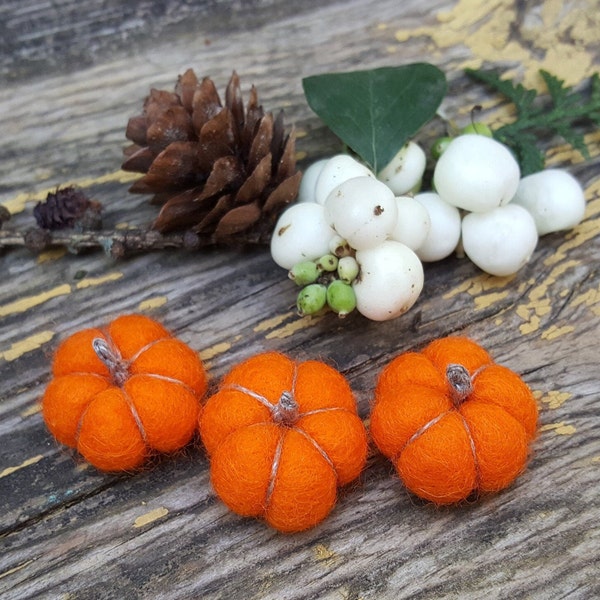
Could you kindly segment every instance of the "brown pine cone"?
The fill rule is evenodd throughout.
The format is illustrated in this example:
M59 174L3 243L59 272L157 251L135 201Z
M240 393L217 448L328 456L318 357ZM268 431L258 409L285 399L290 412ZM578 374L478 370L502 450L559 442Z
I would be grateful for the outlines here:
M259 106L256 89L252 87L245 111L238 76L234 71L226 90L224 107L211 79L207 77L199 81L191 68L178 78L174 93L152 89L144 104L143 114L129 119L125 137L135 143L126 149L122 169L146 174L131 186L129 192L154 194L153 202L164 204L152 227L160 231L189 230L213 236L216 243L234 243L242 241L267 241L282 209L296 197L301 176L295 166L295 131L285 137L282 111L276 118Z

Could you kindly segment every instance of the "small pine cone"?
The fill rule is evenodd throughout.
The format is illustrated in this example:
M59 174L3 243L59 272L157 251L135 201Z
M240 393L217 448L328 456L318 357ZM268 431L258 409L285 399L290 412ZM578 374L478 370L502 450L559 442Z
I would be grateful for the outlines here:
M259 106L256 89L252 87L249 100L244 111L238 76L234 71L226 90L224 107L211 79L207 77L199 81L191 68L178 78L174 93L152 89L144 104L143 114L129 119L125 136L134 143L126 149L122 169L146 174L131 186L130 193L153 193L153 202L164 204L152 227L160 231L185 230L213 236L215 243L234 243L246 241L267 241L283 208L296 198L301 176L295 165L295 134L284 135L283 111L275 118Z
M86 229L99 229L99 217L102 206L97 202L91 201L84 192L72 186L57 188L56 192L49 192L44 202L38 202L32 211L39 228L53 230L75 227L77 224Z

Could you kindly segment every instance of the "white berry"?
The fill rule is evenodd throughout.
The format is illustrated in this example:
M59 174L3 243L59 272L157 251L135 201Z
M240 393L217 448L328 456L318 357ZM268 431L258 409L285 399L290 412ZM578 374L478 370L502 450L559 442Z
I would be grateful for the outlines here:
M390 236L393 240L403 243L413 250L418 249L425 241L431 227L431 220L428 212L424 205L414 198L409 196L400 196L396 198L398 213L395 227Z
M318 178L329 159L325 158L312 163L303 173L298 192L297 198L297 202L316 202L315 193L315 186Z
M522 206L528 210L533 217L536 224L538 235L542 235L553 232L571 228L580 223L584 216L586 204L584 193L580 184L569 172L559 169L548 169L522 178L512 202Z
M424 206L429 214L430 222L430 228L423 243L416 250L418 256L422 261L429 262L441 260L451 254L457 246L460 239L461 229L461 219L459 210L441 199L439 195L433 192L426 192L415 196L415 200Z
M359 277L353 282L358 311L369 319L377 321L385 321L399 316L408 310L416 301L423 287L424 275L422 265L415 253L405 245L395 241L388 240L375 247L357 251L356 259L360 267Z
M270 245L271 254L274 261L280 266L289 270L296 264L308 260L315 260L328 253L330 240L335 236L335 232L328 224L325 219L323 206L315 203L306 202L290 206L279 218L273 232Z
M488 273L498 276L507 276L515 273L528 261L536 246L538 239L536 227L533 218L525 208L515 204L509 204L484 213L471 213L465 216L462 223L462 242L465 254L480 268Z
M377 175L377 179L387 184L397 197L419 188L426 165L426 155L422 148L415 142L409 140L384 168Z
M394 194L384 183L372 178L363 176L349 179L333 189L325 201L325 218L329 225L356 250L372 247L387 239L395 227L397 219L397 207Z
M374 174L367 167L350 156L345 154L342 154L331 157L323 167L315 183L315 201L320 204L323 204L331 191L340 184L349 179L361 176L375 178Z
M482 135L467 134L458 136L450 143L437 162L434 172L434 185L437 192L445 202L468 211L483 212L508 203L513 197L518 187L520 176L519 165L507 147L493 139Z

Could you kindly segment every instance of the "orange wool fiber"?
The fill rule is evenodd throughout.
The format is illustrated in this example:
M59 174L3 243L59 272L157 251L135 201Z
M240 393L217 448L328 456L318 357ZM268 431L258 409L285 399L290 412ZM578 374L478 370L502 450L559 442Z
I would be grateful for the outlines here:
M142 315L126 315L117 318L105 328L91 328L77 332L62 342L56 351L52 367L53 378L47 387L42 400L43 417L49 430L59 442L78 450L87 461L103 471L126 471L139 468L153 452L169 453L179 450L192 440L201 408L200 402L207 389L207 376L200 358L190 347L174 337L158 322Z
M217 392L207 400L199 420L200 435L209 455L211 464L211 482L216 493L231 510L243 516L262 518L271 526L283 532L290 533L308 529L319 523L330 513L337 499L337 488L356 479L365 466L368 446L365 427L358 416L354 396L345 378L336 370L320 361L296 362L281 353L268 352L254 356L234 367L223 379Z
M393 359L383 370L378 378L370 422L371 435L379 450L392 461L403 483L415 495L440 505L458 502L476 494L498 491L509 486L525 468L529 453L529 444L536 435L538 415L536 402L529 388L517 374L505 367L495 364L486 351L470 339L452 336L433 341L421 353L407 352Z

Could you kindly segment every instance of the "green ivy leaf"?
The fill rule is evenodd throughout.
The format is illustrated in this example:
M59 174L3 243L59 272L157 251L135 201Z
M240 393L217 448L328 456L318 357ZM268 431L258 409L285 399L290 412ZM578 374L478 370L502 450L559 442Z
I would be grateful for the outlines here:
M446 81L444 73L433 65L426 63L416 63L397 67L385 67L372 70L325 74L308 77L302 80L304 92L309 106L340 139L355 152L376 172L387 165L404 144L427 122L433 117L446 93Z

